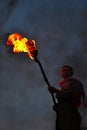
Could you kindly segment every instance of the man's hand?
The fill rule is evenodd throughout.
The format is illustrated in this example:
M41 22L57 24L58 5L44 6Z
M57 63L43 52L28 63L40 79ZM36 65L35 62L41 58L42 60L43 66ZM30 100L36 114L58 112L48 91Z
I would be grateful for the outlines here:
M55 92L55 88L51 86L48 86L48 90L50 93L54 93Z
M55 88L56 87L48 86L48 89L50 93L53 93L60 94L60 90Z

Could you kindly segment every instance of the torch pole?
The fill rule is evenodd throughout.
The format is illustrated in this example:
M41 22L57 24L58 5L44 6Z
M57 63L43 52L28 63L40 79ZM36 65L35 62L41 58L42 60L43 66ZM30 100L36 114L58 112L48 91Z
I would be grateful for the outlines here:
M43 68L39 59L37 58L35 58L35 62L37 62L39 66L43 76L45 81L50 88L51 86L46 76ZM51 93L52 98L55 106L56 102L56 101L53 93Z

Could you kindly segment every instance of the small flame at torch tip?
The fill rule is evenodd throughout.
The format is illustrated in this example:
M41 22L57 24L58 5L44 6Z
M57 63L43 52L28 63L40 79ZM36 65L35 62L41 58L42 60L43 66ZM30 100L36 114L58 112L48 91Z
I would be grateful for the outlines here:
M24 52L28 53L28 55L31 59L35 59L37 55L37 50L35 44L35 40L30 40L26 38L23 38L20 34L16 33L9 35L7 42L7 45L12 46L13 46L13 52L15 53Z

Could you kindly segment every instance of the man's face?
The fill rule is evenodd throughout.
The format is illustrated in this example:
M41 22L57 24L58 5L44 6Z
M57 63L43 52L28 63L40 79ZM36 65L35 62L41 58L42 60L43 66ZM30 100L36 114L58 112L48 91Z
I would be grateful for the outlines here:
M68 67L63 67L62 70L61 74L64 79L68 78L69 76L70 78L71 69Z

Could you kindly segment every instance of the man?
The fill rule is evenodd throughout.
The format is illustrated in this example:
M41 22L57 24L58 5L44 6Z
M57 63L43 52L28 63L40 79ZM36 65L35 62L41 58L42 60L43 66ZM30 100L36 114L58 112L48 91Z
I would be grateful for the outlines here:
M54 112L55 110L57 114L56 123L56 130L80 130L81 121L81 117L79 111L79 110L81 103L81 97L83 100L83 104L86 108L87 107L86 100L86 96L84 92L84 88L81 82L76 79L72 77L74 73L73 74L73 70L71 66L66 65L62 67L62 71L61 74L63 78L63 79L59 84L59 85L61 89L62 90L59 90L54 87L49 86L48 89L50 93L55 93L56 95L56 97L58 101L58 103L53 106Z

